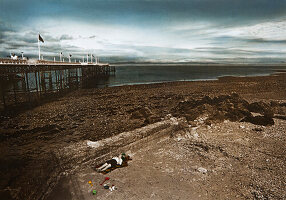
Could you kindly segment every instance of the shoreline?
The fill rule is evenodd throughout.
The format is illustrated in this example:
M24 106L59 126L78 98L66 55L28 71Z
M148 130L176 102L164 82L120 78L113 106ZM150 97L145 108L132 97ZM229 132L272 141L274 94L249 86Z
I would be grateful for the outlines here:
M0 122L1 142L1 155L0 160L2 164L1 181L1 195L6 195L7 199L38 199L44 196L49 184L53 185L57 183L57 176L63 173L70 173L71 168L81 169L82 165L77 163L86 162L85 157L74 154L68 156L64 154L78 143L88 140L96 141L126 132L135 130L159 122L169 114L179 117L185 117L193 126L194 121L193 117L208 112L220 113L216 109L205 104L199 104L197 107L204 110L193 110L191 115L184 113L185 107L180 108L181 103L196 100L194 104L204 99L219 97L223 98L234 93L238 94L242 102L246 101L249 103L256 102L260 105L264 105L282 116L286 115L285 107L286 103L286 73L280 73L276 75L249 77L223 77L217 80L187 82L189 81L135 85L127 85L114 87L87 89L82 89L66 95L55 100L25 111L14 116L8 116ZM274 134L271 126L258 126L252 128L259 128ZM283 120L275 118L275 122L282 125L277 130L286 130ZM217 139L218 144L223 145L223 139ZM266 140L270 144L274 144L278 141ZM240 126L240 122L234 122L233 126ZM255 143L255 133L250 132L254 135L252 139ZM279 139L282 144L285 137ZM277 168L275 161L272 167ZM228 104L227 100L221 105ZM283 150L283 146L276 146ZM210 122L215 125L219 122ZM89 153L86 149L82 152ZM236 101L230 101L235 105ZM9 191L19 191L14 193ZM211 142L211 138L207 142Z
M133 62L129 62L125 63L124 62L120 63L109 63L115 66L126 65L176 65L174 66L180 65L199 66L205 65L212 66L248 66L246 67L253 66L279 66L286 67L286 62L284 63L209 63L183 62L137 62L131 63Z
M239 78L256 77L265 77L278 75L282 73L286 73L286 69L285 71L281 70L279 70L272 73L266 74L246 75L245 76L241 75L242 76L228 75L218 76L217 78L201 79L188 79L172 81L165 81L151 82L147 82L131 83L127 83L112 85L106 87L104 88L114 87L125 86L142 85L149 85L153 84L168 83L185 82L192 82L209 81L217 81L220 79L227 77ZM104 85L103 83L102 85Z
M263 68L263 70L259 70L257 67L257 71L253 70L247 71L244 73L242 67L239 71L235 68L228 73L224 73L221 68L218 73L211 71L210 73L205 70L214 70L208 68L208 65L202 65L203 68L201 69L192 68L197 65L190 65L191 68L188 68L189 64L182 64L183 69L188 75L184 76L180 70L177 75L175 70L174 72L174 67L178 67L178 65L174 64L167 65L163 64L147 64L149 65L141 64L136 65L130 64L125 64L123 65L115 65L118 69L118 76L121 77L117 80L116 78L107 83L104 83L100 86L110 87L128 85L149 84L153 84L166 82L189 81L193 82L196 81L200 81L217 80L222 77L226 76L241 77L266 76L274 74L278 72L284 73L286 70L286 66L277 66L278 69L274 69L272 64L268 66L271 68ZM126 76L126 70L132 70L133 67L139 66L139 70L135 71L133 75L137 76L138 75L146 76L148 78L150 72L148 68L154 66L161 67L156 70L164 70L163 66L167 68L170 67L171 72L176 74L176 78L169 77L169 76L163 73L162 77L166 80L161 80L157 71L154 72L155 78L151 81L139 78L133 79L127 80L125 76ZM229 65L221 65L221 67L226 67ZM235 65L233 67L239 67L241 66ZM147 67L145 72L144 67ZM122 73L120 71L122 66ZM261 66L259 65L255 66L252 67Z

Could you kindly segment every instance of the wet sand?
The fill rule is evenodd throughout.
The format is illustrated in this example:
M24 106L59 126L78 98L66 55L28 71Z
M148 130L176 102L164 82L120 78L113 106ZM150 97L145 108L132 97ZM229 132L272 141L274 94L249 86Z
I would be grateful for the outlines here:
M254 164L253 170L257 175L258 182L253 186L249 186L252 182L247 180L244 185L248 187L246 196L240 195L238 199L255 198L259 199L259 195L269 195L268 197L274 199L285 197L285 174L283 174L285 162L285 132L286 128L284 124L286 96L286 73L276 74L276 75L261 77L223 77L216 81L180 82L115 87L111 88L79 90L57 100L37 107L31 110L23 112L16 116L1 116L1 148L1 180L0 184L1 190L0 196L4 199L44 199L48 197L47 191L52 191L63 174L79 174L80 169L88 170L92 173L83 163L89 162L83 157L72 157L63 161L59 156L59 151L65 152L64 148L68 148L79 142L88 140L95 141L110 137L120 133L134 130L160 121L170 114L178 118L184 117L189 125L197 126L192 118L179 110L173 111L181 102L193 99L202 99L207 96L211 98L222 95L238 94L240 98L250 103L255 102L262 102L273 108L272 112L281 118L274 118L275 126L260 126L248 128L265 131L275 138L275 133L280 134L276 139L260 139L253 136L249 148L257 148L252 143L262 142L267 144L263 152L280 155L270 163L268 175L276 174L275 178L280 184L261 184L272 179L261 179L260 170L268 170L263 167L255 167L257 163L264 165L268 162L264 157L253 150L249 150L249 155L255 154L261 162L256 162L251 156L239 162L238 166ZM207 126L214 124L212 128L218 127L220 123L224 123L224 118L222 121L216 120L203 122ZM217 137L217 146L230 145L231 141L224 141L224 137ZM215 131L202 141L209 144L213 137L222 132ZM194 198L198 195L202 195L205 190L199 191L199 187L194 186ZM247 177L250 171L243 175L244 167L237 169L236 174ZM188 161L196 162L198 166L203 164L198 161L199 157L195 156ZM237 123L236 127L243 123L247 126L252 123L235 121L230 123ZM219 188L208 191L213 195L220 192ZM209 182L209 187L214 188L217 182ZM223 192L217 196L224 198L227 192ZM182 184L190 184L190 180L183 180ZM234 184L230 191L236 191ZM214 153L214 157L221 158L218 154ZM134 165L140 159L134 159ZM123 169L128 174L128 167ZM243 150L239 146L236 151ZM175 167L183 167L184 163ZM165 197L158 196L157 200ZM229 160L224 163L233 163ZM250 193L251 188L256 190ZM140 173L145 173L143 168ZM211 179L216 177L209 175ZM149 198L147 194L143 198ZM182 199L189 196L181 196ZM210 199L207 195L204 199ZM125 193L128 198L129 193ZM279 126L271 129L278 124ZM148 165L149 162L143 164Z

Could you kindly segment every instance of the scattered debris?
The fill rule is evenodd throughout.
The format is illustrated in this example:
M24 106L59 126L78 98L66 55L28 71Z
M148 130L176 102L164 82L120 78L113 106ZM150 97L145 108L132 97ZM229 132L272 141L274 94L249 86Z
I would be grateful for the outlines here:
M88 140L87 143L88 146L93 148L97 148L103 145L102 142L98 141L95 142L91 141Z
M207 169L203 168L204 167L200 167L199 166L198 171L204 174L208 173L207 172Z
M118 189L114 186L116 185L112 185L109 189L111 191L116 190Z
M104 182L111 179L109 178L111 177L105 177L104 181L99 185L103 185Z
M92 181L88 181L88 183L92 186L93 186Z
M245 129L245 126L244 125L240 125L239 128L244 129Z

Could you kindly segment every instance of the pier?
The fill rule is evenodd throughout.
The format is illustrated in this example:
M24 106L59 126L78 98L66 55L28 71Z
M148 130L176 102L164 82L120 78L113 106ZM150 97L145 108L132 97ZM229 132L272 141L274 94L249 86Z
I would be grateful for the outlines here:
M38 103L50 97L59 96L73 90L87 86L88 82L91 80L98 79L101 77L107 77L115 74L115 67L108 64L102 63L82 62L84 63L68 62L56 62L44 60L34 60L12 59L0 59L0 93L1 97L0 102L0 110L13 106L21 105L25 104Z

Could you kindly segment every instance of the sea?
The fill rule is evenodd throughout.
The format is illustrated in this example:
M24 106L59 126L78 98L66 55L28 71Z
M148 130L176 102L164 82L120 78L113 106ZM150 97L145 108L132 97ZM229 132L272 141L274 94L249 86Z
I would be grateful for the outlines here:
M116 71L115 75L102 80L100 80L95 83L97 85L91 85L91 87L109 87L125 85L146 84L166 82L183 81L192 81L211 80L215 80L220 77L227 76L238 76L242 77L253 76L266 76L277 72L278 71L286 70L286 65L221 65L183 64L119 64L115 65Z

